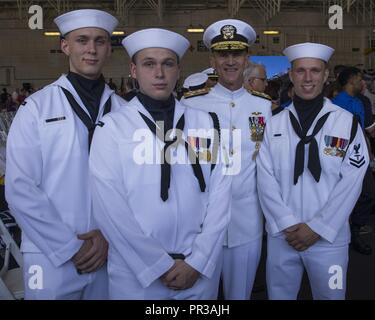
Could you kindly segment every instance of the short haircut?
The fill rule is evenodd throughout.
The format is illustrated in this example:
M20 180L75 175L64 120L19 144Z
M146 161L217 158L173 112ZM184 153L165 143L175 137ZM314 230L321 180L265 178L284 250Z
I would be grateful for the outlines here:
M341 71L338 77L338 81L341 86L343 87L348 83L351 78L359 74L361 74L361 70L355 67L347 67Z
M345 69L348 67L344 65L335 65L333 70L335 78L337 78L340 73Z
M136 58L138 54L139 50L138 52L134 53L132 57L131 58L131 62L134 64L136 64ZM177 65L178 64L180 63L180 59L178 55L176 53L169 49L171 51L174 53L175 53L177 61Z
M256 72L257 68L263 68L266 72L266 67L262 64L251 63L251 61L248 66L244 71L243 73L244 81L248 81L251 77L255 77L256 76Z
M60 35L60 40L63 40L64 38L64 40L70 36L71 32L76 31L74 30L79 30L77 29L70 31L64 35ZM105 31L106 31L107 36L109 37L107 37L108 39L106 40L111 41L111 36L108 31L107 31L103 29Z
M321 59L316 59L319 60L324 63L325 70L326 69L328 69L328 62L325 61ZM299 60L297 59L296 59L292 61L291 64L291 69L295 68L294 67L295 61Z

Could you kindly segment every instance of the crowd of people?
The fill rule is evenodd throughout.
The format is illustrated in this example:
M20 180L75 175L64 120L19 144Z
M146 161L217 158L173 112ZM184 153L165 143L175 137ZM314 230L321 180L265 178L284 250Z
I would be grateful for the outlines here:
M9 112L17 111L19 107L26 98L37 91L38 91L44 88L42 87L35 89L31 86L26 87L18 88L10 93L8 92L7 88L3 88L0 97L0 111L4 111ZM126 99L130 100L136 90L136 81L129 76L125 79L124 77L121 78L119 87L110 77L107 83L110 89L114 90L116 94Z
M2 92L0 96L0 111L5 111L10 112L17 111L19 106L20 106L25 99L33 93L36 91L32 88L26 89L25 88L17 89L11 93L8 92L6 88L3 88Z

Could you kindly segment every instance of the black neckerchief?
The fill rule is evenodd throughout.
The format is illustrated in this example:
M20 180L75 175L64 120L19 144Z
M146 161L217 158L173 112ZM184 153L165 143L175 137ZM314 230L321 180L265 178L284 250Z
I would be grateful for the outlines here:
M296 95L294 95L293 99L293 103L298 115L300 125L301 125L304 134L306 134L317 116L322 108L324 103L324 97L322 92L321 94L311 100L307 100L303 99Z
M97 80L91 80L84 77L78 74L73 72L69 72L67 76L68 79L71 83L78 94L89 113L92 120L95 122L98 116L101 98L105 87L105 80L102 74Z
M172 94L168 99L164 101L156 100L138 91L137 97L141 103L151 115L155 122L160 121L164 121L164 135L171 129L173 128L173 122L175 106L175 99Z
M164 121L164 132L159 132L160 130L147 116L139 112L140 115L153 134L163 140L165 143L163 150L163 160L161 164L161 175L160 196L163 201L167 201L170 185L171 173L170 156L166 154L172 144L178 142L183 142L187 153L189 157L194 174L198 181L201 191L204 192L206 187L202 170L199 163L199 158L195 156L194 150L188 150L191 148L187 142L182 140L182 137L175 137L172 140L166 139L165 133L169 130L173 128L173 121L175 105L175 100L172 95L167 101L159 101L151 98L141 93L137 93L137 96L141 103L152 116L155 122L158 121ZM177 122L176 127L181 133L184 129L185 123L185 118L183 114Z
M300 122L300 124L290 110L289 115L292 126L295 132L300 139L297 145L296 149L294 173L294 184L297 184L299 176L304 172L305 144L309 144L309 149L308 168L317 183L320 181L321 169L318 145L315 136L321 129L324 125L330 113L328 112L319 119L316 124L311 135L307 136L307 132L323 106L324 99L322 94L311 100L304 100L297 96L295 96L293 100Z

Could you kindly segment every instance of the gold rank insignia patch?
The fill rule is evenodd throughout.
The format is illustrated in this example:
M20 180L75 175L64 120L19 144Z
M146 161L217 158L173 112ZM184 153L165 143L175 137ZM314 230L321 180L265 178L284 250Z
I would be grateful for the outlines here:
M211 140L210 138L206 138L198 137L188 136L188 142L191 147L195 153L199 160L199 161L210 162L212 157L211 156L210 148L211 144Z
M345 150L348 144L348 139L345 139L337 137L325 135L324 139L325 143L324 154L343 158L345 155Z

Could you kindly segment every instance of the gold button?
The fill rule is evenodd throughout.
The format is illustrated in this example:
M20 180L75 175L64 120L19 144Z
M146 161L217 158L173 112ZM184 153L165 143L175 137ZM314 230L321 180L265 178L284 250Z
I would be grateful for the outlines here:
M231 107L235 107L235 103L233 102L231 102L230 105Z

